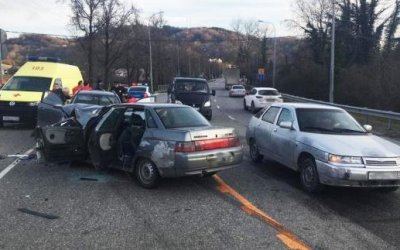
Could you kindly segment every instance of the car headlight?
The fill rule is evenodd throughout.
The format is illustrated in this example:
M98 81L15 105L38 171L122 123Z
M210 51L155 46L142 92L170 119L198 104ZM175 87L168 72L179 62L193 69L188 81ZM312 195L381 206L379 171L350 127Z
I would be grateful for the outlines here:
M32 107L37 106L38 106L39 102L30 102L28 105Z
M211 102L209 101L208 101L204 103L204 107L210 107L211 106Z
M338 156L340 155L329 154L328 157L328 161L332 163L345 164L363 164L362 158L361 157L349 156Z

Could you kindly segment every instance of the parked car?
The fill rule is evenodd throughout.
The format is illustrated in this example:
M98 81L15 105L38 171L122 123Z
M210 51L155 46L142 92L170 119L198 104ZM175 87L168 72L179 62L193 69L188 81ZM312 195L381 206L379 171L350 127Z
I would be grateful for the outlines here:
M192 107L199 112L205 116L208 120L212 120L212 104L210 96L212 95L215 96L215 90L210 90L209 86L206 80L201 78L192 78L176 77L173 82L170 86L168 90L168 94L170 95L170 99L172 103L179 102Z
M244 110L249 110L249 109L254 113L255 113L259 110L272 104L273 103L279 102L283 102L282 96L280 94L277 90L273 88L257 87L252 89L251 90L248 95L247 94L244 98L243 103Z
M372 127L368 125L361 126L352 116L342 109L324 105L288 103L278 103L257 113L250 121L246 135L250 150L251 159L256 162L261 161L265 157L276 161L300 173L301 183L305 190L312 192L318 191L325 185L355 187L377 187L385 191L396 191L400 185L400 147L385 139L371 134Z
M134 87L129 87L127 93L127 102L132 103L134 103L141 99L146 98L151 96L150 89L148 86L132 86Z
M119 104L122 102L121 101L117 94L113 92L95 90L87 91L82 90L82 91L77 92L72 98L70 103L74 104L79 103L96 105L105 106L115 104Z
M128 172L134 175L140 185L146 188L153 188L161 177L174 177L194 175L208 176L220 171L234 167L242 162L243 152L238 136L233 128L222 128L212 127L208 121L194 109L185 105L173 104L147 104L124 104L108 106L91 113L91 119L81 119L79 109L74 111L72 117L51 125L37 128L36 133L38 158L50 162L80 160L90 159L93 165L99 169L107 167L117 168ZM89 117L85 112L85 118Z
M242 85L233 85L229 91L229 96L232 97L244 97L246 94L246 90L244 86Z

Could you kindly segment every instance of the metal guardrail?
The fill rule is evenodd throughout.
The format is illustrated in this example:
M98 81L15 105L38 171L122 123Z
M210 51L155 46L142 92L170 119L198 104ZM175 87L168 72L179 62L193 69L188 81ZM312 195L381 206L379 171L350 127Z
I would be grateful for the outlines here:
M354 113L361 114L361 115L377 117L387 119L388 121L388 129L391 129L392 121L393 120L400 121L400 113L389 111L385 111L374 109L365 108L353 106L338 104L321 101L317 100L300 97L287 94L282 94L283 97L289 100L291 100L297 102L306 102L320 104L328 105L338 107L343 109L349 112Z

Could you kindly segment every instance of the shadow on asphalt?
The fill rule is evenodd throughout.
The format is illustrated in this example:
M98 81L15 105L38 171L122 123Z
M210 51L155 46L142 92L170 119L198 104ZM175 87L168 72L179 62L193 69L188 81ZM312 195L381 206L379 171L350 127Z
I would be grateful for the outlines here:
M306 195L307 199L298 199L305 206L316 212L319 216L327 218L330 214L326 214L326 211L332 210L337 214L363 227L398 248L400 247L400 240L397 236L400 232L400 199L399 200L400 191L389 193L383 193L377 189L369 188L336 187L326 186L322 193L310 194L302 190L298 173L287 168L273 161L264 160L262 163L252 164L268 178L272 178L285 183L296 189L300 190Z

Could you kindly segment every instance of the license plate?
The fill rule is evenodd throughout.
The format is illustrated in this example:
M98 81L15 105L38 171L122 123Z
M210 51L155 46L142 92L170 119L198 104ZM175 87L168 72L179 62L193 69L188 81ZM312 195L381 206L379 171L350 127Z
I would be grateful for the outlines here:
M370 172L369 175L369 180L395 180L400 179L400 175L399 172Z
M12 121L16 122L20 121L20 117L14 116L3 116L3 121Z

